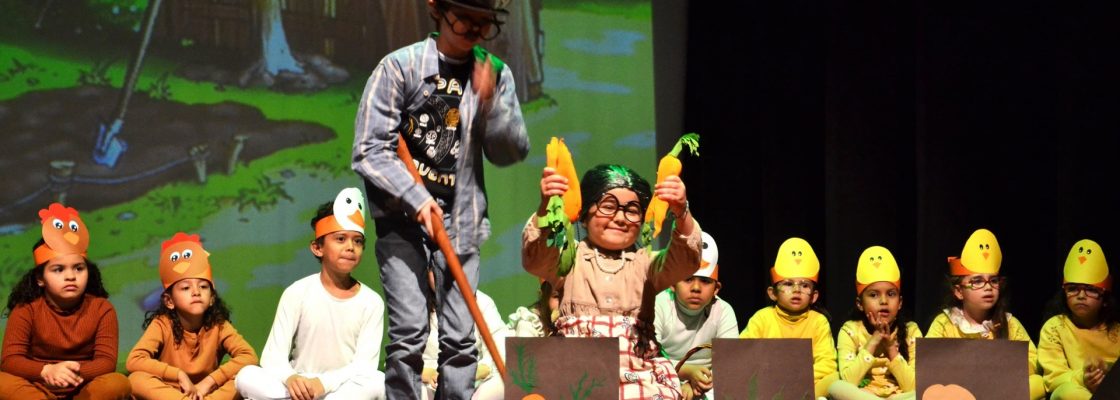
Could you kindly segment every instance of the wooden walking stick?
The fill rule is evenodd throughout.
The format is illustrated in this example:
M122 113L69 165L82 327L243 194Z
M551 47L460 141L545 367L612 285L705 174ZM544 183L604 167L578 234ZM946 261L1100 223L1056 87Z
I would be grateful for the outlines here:
M457 284L468 306L469 310L502 378L505 379L507 374L503 358L496 347L488 326L477 304L476 297L464 272L459 259L453 248L441 219L434 217L431 221L433 230L430 234L447 260L448 267ZM397 154L417 183L422 185L423 181L414 164L403 136L398 136Z

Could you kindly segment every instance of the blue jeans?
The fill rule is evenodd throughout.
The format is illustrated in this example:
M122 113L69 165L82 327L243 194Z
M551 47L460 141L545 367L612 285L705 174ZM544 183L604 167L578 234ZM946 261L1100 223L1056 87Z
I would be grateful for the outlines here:
M376 257L379 264L383 289L389 316L389 342L386 348L386 363L385 382L387 398L413 400L421 398L422 355L429 331L428 302L434 300L438 318L440 350L436 399L470 399L474 390L474 380L478 356L473 334L475 325L464 299L448 268L445 257L423 231L418 223L401 219L382 218L376 221L378 238L375 244ZM473 291L477 287L479 275L479 254L460 254L459 259ZM427 275L430 268L435 276L435 291L430 290Z

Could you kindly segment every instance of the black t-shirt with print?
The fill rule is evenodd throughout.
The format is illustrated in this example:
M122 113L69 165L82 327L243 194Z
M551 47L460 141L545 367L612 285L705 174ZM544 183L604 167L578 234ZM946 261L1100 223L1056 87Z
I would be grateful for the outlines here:
M445 58L441 55L439 62L439 74L436 78L436 91L430 95L425 103L411 114L406 114L402 120L401 131L404 135L416 167L421 176L426 188L446 212L453 203L454 197L457 162L462 150L460 146L462 136L459 106L463 93L468 87L473 65L469 60L458 62Z

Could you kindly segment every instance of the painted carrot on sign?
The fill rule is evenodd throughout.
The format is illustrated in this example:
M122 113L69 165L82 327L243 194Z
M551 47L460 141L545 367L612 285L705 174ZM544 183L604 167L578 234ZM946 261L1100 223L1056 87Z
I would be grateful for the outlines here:
M683 148L687 146L693 155L698 156L699 140L699 135L695 133L689 133L682 136L676 143L670 152L660 160L655 185L663 182L668 176L681 174L682 164L678 157ZM668 210L668 203L655 197L650 202L645 215L646 227L643 231L648 233L652 230L651 238L659 235Z

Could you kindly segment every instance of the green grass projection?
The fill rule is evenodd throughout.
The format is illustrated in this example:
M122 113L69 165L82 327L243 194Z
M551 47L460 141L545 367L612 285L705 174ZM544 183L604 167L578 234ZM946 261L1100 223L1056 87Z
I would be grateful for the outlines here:
M354 71L351 81L314 94L289 95L262 89L227 88L219 92L212 83L194 83L167 73L177 66L170 60L149 57L136 88L142 92L162 78L171 100L193 105L232 101L258 107L268 119L305 121L328 126L338 137L328 142L286 149L239 167L234 174L212 173L205 185L180 181L160 186L134 200L96 210L81 210L93 237L89 256L102 267L104 281L118 310L121 327L120 366L141 332L142 313L138 301L159 287L156 259L160 243L177 231L203 232L220 294L232 308L235 326L258 351L264 346L280 293L288 283L318 270L306 247L311 232L307 222L318 203L329 200L344 185L361 185L349 168L356 100L370 71ZM494 298L504 316L535 299L537 280L522 270L519 261L519 230L538 202L537 183L544 160L544 147L551 136L565 136L580 172L603 161L630 165L651 180L655 169L652 46L649 4L630 2L617 7L569 4L542 12L541 21L546 34L545 91L549 99L523 105L533 148L526 162L507 168L486 168L493 234L482 250L481 289ZM24 38L0 38L0 102L32 91L74 87L83 69L88 72L97 64L111 62L102 73L113 87L120 87L127 63L124 49L99 52ZM22 233L0 236L0 293L8 293L15 280L30 267L29 249L40 233L34 225ZM358 278L380 292L379 276L371 245L358 271ZM129 221L117 219L125 211L136 215ZM239 239L222 243L223 234ZM96 54L119 54L101 59ZM38 199L44 207L49 199Z

